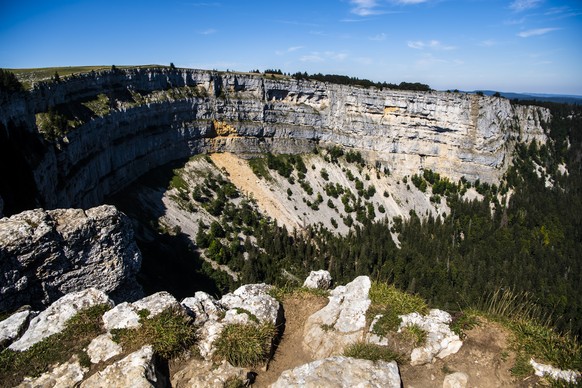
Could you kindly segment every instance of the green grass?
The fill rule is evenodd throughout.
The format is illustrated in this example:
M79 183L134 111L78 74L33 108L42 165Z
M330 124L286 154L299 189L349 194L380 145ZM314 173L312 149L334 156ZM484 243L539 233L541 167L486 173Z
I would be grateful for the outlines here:
M85 102L83 105L90 109L95 115L99 116L103 116L107 115L110 111L110 101L108 97L104 94L98 94L96 99Z
M268 181L273 181L272 177L267 166L267 162L266 158L262 157L254 158L248 160L249 165L254 174L259 178L263 178Z
M416 347L421 346L426 343L427 336L427 332L417 325L409 325L403 328L401 335L405 338L410 340L412 344Z
M235 324L227 325L223 330L220 336L215 343L216 348L215 359L225 359L234 366L245 367L255 367L265 363L270 356L272 342L277 332L274 325L268 322L257 325L251 325Z
M456 334L463 340L466 338L466 331L473 328L479 324L478 319L479 314L476 310L472 309L467 309L467 310L460 312L453 316L453 320L450 325L450 329Z
M401 322L399 315L403 315L415 312L422 314L427 314L429 309L424 300L418 296L409 294L399 290L395 286L379 282L373 282L369 294L372 304L367 314L370 320L379 314L383 315L375 324L371 331L378 335L385 336L388 332L397 330Z
M329 290L315 289L304 287L296 287L287 285L280 287L273 287L268 293L278 301L282 302L286 296L290 296L291 295L295 296L310 295L318 297L327 298L331 292Z
M375 362L380 360L387 361L397 361L398 363L402 363L406 360L404 356L388 347L361 342L357 342L348 346L344 351L344 356L360 359L370 360Z
M164 359L169 360L185 351L190 349L195 343L197 339L196 333L197 327L193 324L193 320L181 309L170 308L153 317L149 318L142 317L146 314L140 314L140 320L141 326L134 329L116 329L111 331L115 341L121 344L124 350L136 350L147 344L152 345L156 353Z
M14 351L7 349L0 352L0 386L14 386L21 382L25 376L38 376L48 370L53 364L67 362L73 354L77 354L82 362L86 363L87 357L83 350L93 338L105 332L102 321L102 315L111 307L105 304L94 306L79 312L67 322L65 329L60 333L55 334L36 344L24 352Z

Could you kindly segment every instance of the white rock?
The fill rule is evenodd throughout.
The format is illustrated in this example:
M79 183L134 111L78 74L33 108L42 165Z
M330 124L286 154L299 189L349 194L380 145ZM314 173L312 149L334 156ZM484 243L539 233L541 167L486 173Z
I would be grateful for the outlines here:
M563 380L569 383L575 383L582 378L582 374L578 371L570 370L562 370L549 365L538 363L532 358L530 360L530 364L534 369L536 375L541 377L548 376L556 380Z
M195 293L194 297L185 298L181 303L183 307L185 307L187 312L194 317L194 323L198 325L202 325L209 319L217 321L221 319L221 316L224 316L225 310L213 296L201 291Z
M22 383L17 386L20 388L29 388L44 387L65 388L77 386L77 385L83 378L88 369L80 366L79 362L76 359L75 361L64 363L55 367L50 371L43 374L37 378L25 377Z
M315 358L323 358L342 353L345 346L364 339L364 334L366 323L366 314L371 302L368 295L371 284L370 279L366 276L361 276L344 286L337 287L330 293L328 305L309 317L304 327L303 348Z
M468 383L468 378L469 378L467 374L462 372L456 372L445 376L443 383L443 388L466 388Z
M219 303L229 309L243 308L253 314L260 322L270 322L276 325L280 320L279 314L280 312L280 303L268 293L273 287L265 284L248 284L240 287L232 293L224 295Z
M328 271L324 270L320 270L316 271L311 271L309 276L308 276L303 284L303 287L326 290L330 288L332 279L331 275Z
M303 387L344 387L348 388L357 387L384 387L401 388L401 382L398 367L395 361L390 362L380 361L375 362L367 360L363 360L340 356L336 356L325 359L317 360L290 370L284 371L277 380L269 387L274 388Z
M28 325L31 318L33 318L36 314L28 309L24 311L16 312L9 317L4 320L0 322L0 347L3 347L9 344L16 339L21 335Z
M107 367L102 371L96 373L81 383L80 388L129 387L135 388L163 386L163 382L156 372L154 361L154 352L152 346L148 345Z
M411 365L422 365L432 362L435 357L442 358L455 353L461 348L462 342L459 337L454 333L447 324L451 322L452 318L448 313L441 310L433 309L427 316L423 316L415 312L410 314L400 316L402 321L399 327L399 331L408 326L417 326L427 333L426 343L422 346L414 349L411 354Z
M201 328L197 330L198 339L197 344L199 350L202 357L207 360L211 359L216 349L213 347L214 343L220 336L225 325L224 323L211 320L206 321Z
M100 304L106 304L112 306L113 303L104 292L94 288L90 288L83 291L73 292L62 297L49 306L46 310L42 311L39 315L31 320L29 327L21 338L9 346L10 349L17 351L25 351L33 345L54 334L61 332L65 327L67 321L81 310Z
M246 379L247 371L239 367L235 367L224 361L218 365L210 361L199 360L195 358L191 358L183 368L172 375L172 386L177 387L200 388L222 388L226 386L225 383L230 379L239 379L244 382Z
M149 311L148 317L153 317L159 314L166 309L171 308L176 308L181 309L182 307L172 295L163 291L151 295L132 303L125 302L118 305L104 314L103 319L104 325L107 331L114 329L129 328L134 328L139 327L139 310L145 310Z
M112 339L112 335L109 332L94 338L88 346L86 351L92 363L95 364L100 362L105 361L115 356L120 354L122 351L122 347Z

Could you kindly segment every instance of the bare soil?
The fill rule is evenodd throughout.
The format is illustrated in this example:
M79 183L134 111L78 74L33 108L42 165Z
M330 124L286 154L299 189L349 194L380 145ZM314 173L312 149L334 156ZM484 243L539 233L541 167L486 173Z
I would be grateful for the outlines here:
M283 303L286 322L283 335L280 343L275 353L273 360L269 363L267 371L257 371L258 375L254 387L258 388L267 387L277 379L283 371L314 361L312 357L304 351L302 345L304 325L308 317L325 306L328 302L327 298L317 296L306 293L294 293L284 298Z

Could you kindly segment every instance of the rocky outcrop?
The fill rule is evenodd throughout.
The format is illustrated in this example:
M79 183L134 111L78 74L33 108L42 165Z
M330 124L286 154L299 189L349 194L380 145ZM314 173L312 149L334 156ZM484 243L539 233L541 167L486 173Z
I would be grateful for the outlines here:
M171 161L205 151L228 151L239 153L310 151L315 143L344 145L362 150L369 159L388 165L394 174L412 174L425 167L456 179L462 176L489 182L497 180L509 164L513 144L517 141L545 140L542 124L550 119L549 112L543 108L512 105L505 99L455 93L382 90L248 74L234 74L195 70L131 69L83 75L62 82L38 85L30 92L0 99L0 134L6 133L6 142L15 142L27 137L27 150L9 157L27 164L26 179L32 189L21 193L35 197L28 200L48 208L77 206L88 207L100 203L105 196L119 190L147 171ZM61 106L73 111L82 123L55 144L44 142L38 133L35 115ZM81 102L97 98L98 93L118 97L118 107L103 116L88 116ZM16 205L15 199L0 193L5 199L5 212L12 214Z
M48 305L68 293L95 287L108 294L114 299L132 299L141 294L141 289L135 279L141 263L141 255L133 238L133 233L129 219L113 207L105 205L86 210L76 209L43 210L39 209L24 212L8 218L0 219L0 311L14 310L23 305L31 305L36 308Z
M361 276L344 286L339 286L332 290L329 297L329 302L327 306L310 316L304 326L303 348L315 358L323 358L342 353L346 345L363 340L366 326L366 313L371 303L368 295L371 285L370 279L366 276Z
M20 339L10 345L9 349L17 351L25 351L35 344L54 334L61 332L65 328L66 322L80 311L96 305L103 304L114 305L104 292L92 288L85 290L71 293L64 296L49 306L46 310L42 311L39 315L32 319L28 328Z
M579 371L569 370L562 370L553 366L536 362L534 359L530 359L530 364L533 368L535 372L535 375L542 377L546 376L550 377L555 380L561 380L574 384L582 380L582 375Z
M395 361L390 362L382 361L376 361L376 362L340 356L336 356L311 362L288 371L284 371L275 383L269 387L274 388L303 387L315 388L316 387L343 387L347 388L356 387L380 387L401 388L401 380L398 367Z
M112 309L106 312L103 316L104 328L109 331L115 329L136 328L140 326L140 322L141 317L148 318L152 318L158 315L168 308L181 309L181 306L173 296L166 292L162 291L151 295L132 303L126 302L120 303Z
M467 387L469 377L466 373L460 372L457 372L446 375L443 384L443 388L463 388Z
M2 321L0 321L0 349L5 347L21 336L28 326L30 321L37 314L34 312L27 309L26 310L17 312L13 314L9 317Z
M21 384L17 386L18 388L55 387L74 387L78 385L78 383L82 381L85 374L89 369L89 368L81 366L76 356L71 361L55 366L51 371L44 373L40 376L35 378L31 377L26 377Z
M173 387L204 388L222 388L232 386L241 386L239 385L229 385L226 383L235 381L244 382L247 380L247 375L248 371L243 368L235 367L224 361L217 365L210 361L191 359L187 364L173 375L171 382Z
M80 388L124 387L146 388L155 387L163 387L167 386L165 378L159 374L156 368L156 358L152 346L146 345L139 350L116 362L110 365L103 370L96 373L88 378L80 384Z
M326 290L330 288L332 280L331 274L325 270L320 270L316 271L311 271L309 275L303 283L303 287L315 289L319 289Z
M452 320L451 315L444 311L436 309L432 309L426 317L415 312L415 313L400 316L402 321L399 328L399 331L408 326L416 326L427 333L426 343L422 346L413 349L411 356L411 366L422 365L433 362L435 357L444 358L457 352L463 344L458 335L451 331L449 325Z

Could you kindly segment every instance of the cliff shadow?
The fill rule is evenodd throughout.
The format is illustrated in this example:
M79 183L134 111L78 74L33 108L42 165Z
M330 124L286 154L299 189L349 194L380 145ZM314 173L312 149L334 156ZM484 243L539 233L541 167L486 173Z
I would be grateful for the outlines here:
M223 290L218 287L215 280L205 273L202 260L195 245L191 241L188 236L176 230L167 230L158 228L158 219L165 215L165 206L162 199L174 175L173 170L184 166L187 160L178 160L152 170L121 191L107 198L104 202L114 205L131 218L137 244L142 254L142 265L137 279L147 295L160 291L168 291L178 299L193 296L196 291L205 291L211 295L220 296Z

